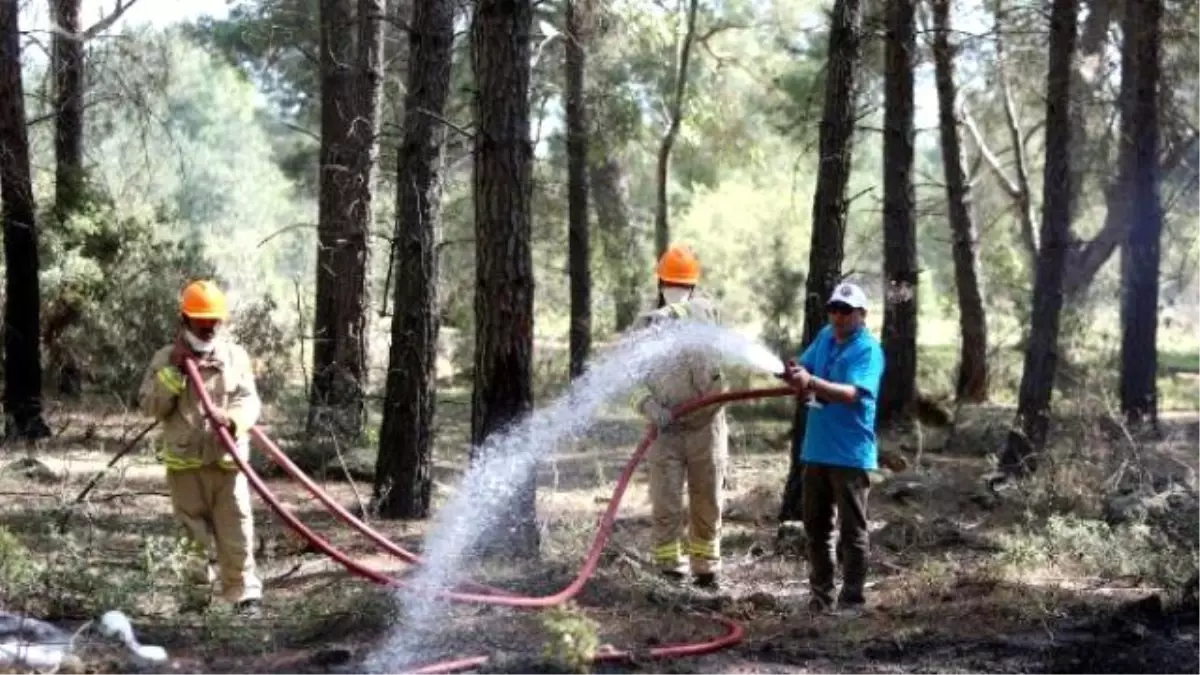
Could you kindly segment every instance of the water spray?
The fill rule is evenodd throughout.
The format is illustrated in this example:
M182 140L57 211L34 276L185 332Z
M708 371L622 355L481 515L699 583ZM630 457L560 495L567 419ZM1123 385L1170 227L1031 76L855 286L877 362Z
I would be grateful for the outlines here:
M529 597L475 583L463 583L452 589L431 589L426 595L446 600L513 607L544 608L560 604L576 596L597 569L600 556L612 533L620 503L636 469L657 437L657 427L648 424L646 432L622 471L576 578L556 594L538 597ZM357 562L309 528L281 504L247 460L237 453L235 439L227 428L213 424L219 439L253 488L282 520L311 544L352 573L375 583L394 588L412 587L412 582ZM418 556L397 545L347 511L307 476L256 426L249 431L253 441L276 463L299 482L341 520L369 538L381 549L415 567L425 562ZM595 663L631 661L635 658L669 659L707 654L736 645L744 639L744 627L727 617L710 614L726 631L719 637L703 641L662 646L643 651L604 650L594 656ZM678 418L705 407L738 401L795 395L790 386L719 393L690 400L672 409L672 418ZM410 671L416 673L451 673L479 667L490 659L486 655L430 664ZM195 361L186 359L183 368L207 418L213 420L214 404L204 388ZM787 371L777 360L770 363L751 363L787 382Z

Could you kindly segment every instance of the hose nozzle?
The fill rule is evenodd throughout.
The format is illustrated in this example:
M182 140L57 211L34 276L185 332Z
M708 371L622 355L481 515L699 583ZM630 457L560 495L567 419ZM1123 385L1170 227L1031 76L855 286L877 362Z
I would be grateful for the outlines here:
M775 374L775 377L790 385L793 379L790 373L797 365L794 359L787 362L783 371Z

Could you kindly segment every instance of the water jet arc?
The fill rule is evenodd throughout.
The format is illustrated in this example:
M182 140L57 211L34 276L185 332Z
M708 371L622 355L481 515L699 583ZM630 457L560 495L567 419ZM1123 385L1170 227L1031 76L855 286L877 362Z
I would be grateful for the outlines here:
M645 434L623 469L584 561L575 579L558 593L539 597L522 596L480 584L463 584L463 591L438 591L433 596L457 602L471 602L514 607L547 607L563 603L578 594L598 566L600 555L611 534L621 501L635 470L657 436L657 427L649 425ZM351 573L378 584L393 587L407 586L403 580L357 562L308 527L280 503L248 461L236 452L236 441L226 427L212 424L216 434L252 487L282 520L306 540ZM251 437L270 458L300 483L341 520L369 538L379 547L406 562L416 565L422 564L420 557L392 542L338 504L302 471L256 426L250 430ZM662 646L640 652L613 650L597 653L594 658L595 663L631 661L636 658L668 659L708 654L740 643L745 635L744 627L726 616L712 615L726 630L725 634L711 640ZM673 417L680 417L705 407L728 402L794 395L792 387L778 387L727 392L693 399L672 409ZM407 672L420 673L452 673L479 667L490 659L486 655L430 664ZM195 361L189 358L183 363L189 384L199 399L205 415L212 422L214 415L214 405L203 385Z

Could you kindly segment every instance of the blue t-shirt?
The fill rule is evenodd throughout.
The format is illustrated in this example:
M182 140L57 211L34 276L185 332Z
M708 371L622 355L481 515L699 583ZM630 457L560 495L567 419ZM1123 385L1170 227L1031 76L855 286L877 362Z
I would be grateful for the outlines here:
M859 390L859 397L852 403L821 401L822 408L809 408L801 458L803 462L871 470L877 469L877 449L875 431L876 404L884 368L884 355L880 342L863 327L841 344L836 341L832 326L826 324L799 358L800 364L816 377L837 384L851 384Z

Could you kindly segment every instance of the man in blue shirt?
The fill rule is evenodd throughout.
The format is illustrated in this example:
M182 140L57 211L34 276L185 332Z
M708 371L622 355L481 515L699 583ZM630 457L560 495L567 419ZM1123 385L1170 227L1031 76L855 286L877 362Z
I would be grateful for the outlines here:
M835 562L832 543L835 521L840 514L840 528L837 559L842 563L843 584L837 604L852 611L862 607L868 553L867 500L870 485L869 472L877 469L878 457L875 430L876 403L884 368L884 355L880 344L865 327L867 297L860 287L850 282L838 284L826 305L829 321L801 355L799 364L789 363L786 376L799 395L807 399L808 412L801 459L804 464L802 490L804 526L807 534L812 600L809 606L820 612L833 607Z

